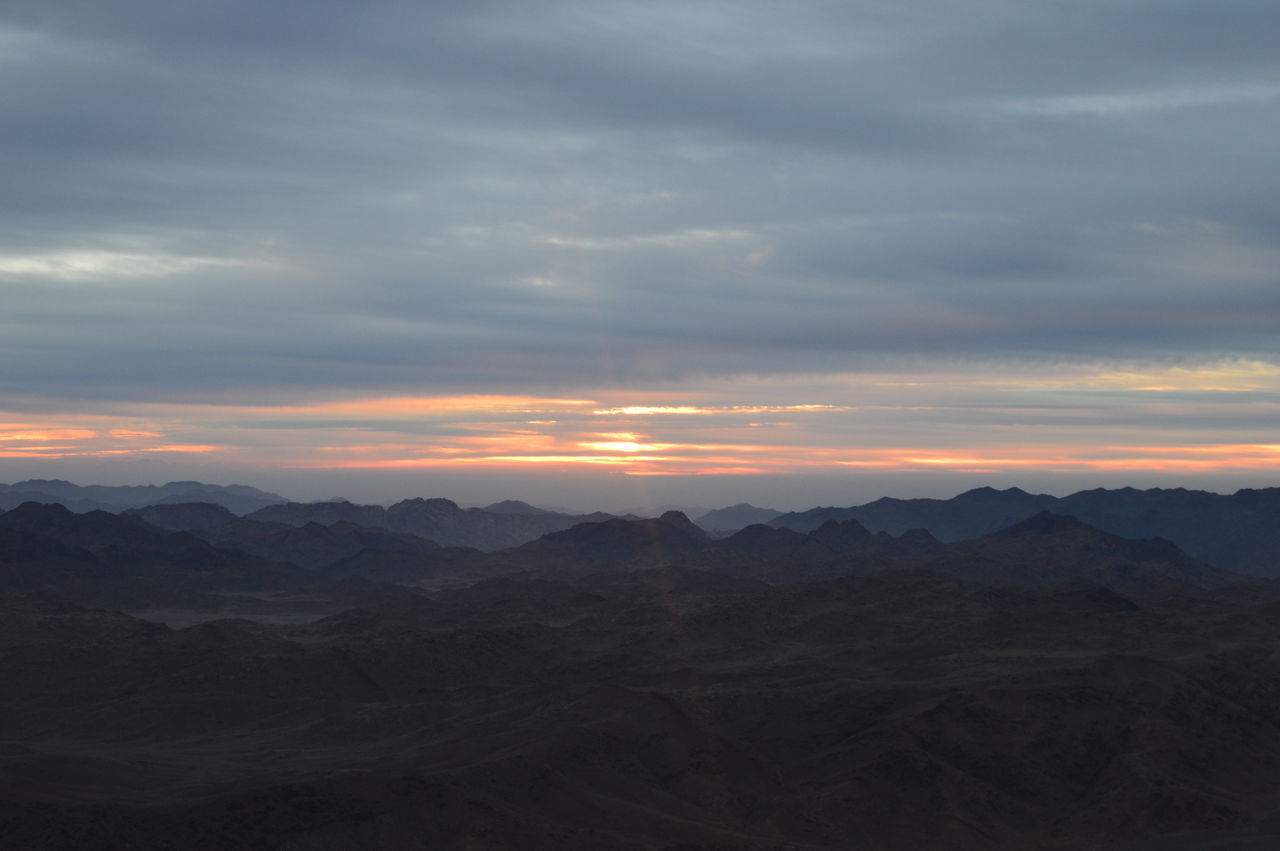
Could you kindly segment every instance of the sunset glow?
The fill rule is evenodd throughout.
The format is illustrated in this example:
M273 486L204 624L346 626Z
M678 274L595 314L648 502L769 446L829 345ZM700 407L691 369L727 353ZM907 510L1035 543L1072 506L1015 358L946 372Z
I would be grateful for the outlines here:
M290 10L263 3L246 30L243 4L200 3L200 15L169 14L126 0L123 8L45 3L0 10L0 47L16 100L7 104L0 254L0 480L240 479L299 496L445 494L482 501L506 498L505 475L554 501L815 500L940 495L989 482L1058 488L1134 484L1228 489L1272 483L1280 412L1280 253L1269 199L1275 195L1275 11L1260 2L1200 10L1115 0L1097 22L1069 4L997 4L980 14L944 3L891 15L875 4L683 3L327 4L298 27Z
M781 476L930 472L965 475L1178 473L1190 474L1280 471L1280 446L1272 440L1201 441L1192 425L1177 427L1184 394L1209 392L1251 396L1232 405L1231 415L1256 411L1258 437L1268 434L1280 371L1254 363L1226 363L1142 373L1101 370L1037 379L929 376L894 382L875 375L814 382L808 378L751 388L758 393L786 393L791 385L836 399L763 405L712 397L703 402L618 404L608 395L559 396L509 395L388 396L282 405L151 404L131 416L118 409L36 420L11 412L0 426L0 457L11 459L202 458L248 468L273 466L300 471L485 470L609 471L630 477ZM1038 402L1039 394L1058 394L1070 387L1094 395L1068 412ZM1151 414L1167 420L1160 443L1132 439L1144 430L1134 425ZM906 441L912 432L947 423L945 442ZM1027 426L1027 416L1057 420L1053 425ZM606 418L613 429L597 430Z

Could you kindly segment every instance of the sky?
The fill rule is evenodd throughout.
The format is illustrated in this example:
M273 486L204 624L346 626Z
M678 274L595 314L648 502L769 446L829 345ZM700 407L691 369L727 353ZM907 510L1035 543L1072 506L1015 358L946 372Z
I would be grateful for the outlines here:
M1222 491L1280 484L1280 5L1266 0L838 0L596 0L292 2L237 0L5 0L0 22L0 481L60 477L81 483L244 482L306 500L338 495L369 502L436 495L476 504L510 497L571 508L751 502L781 509L863 502L878 496L947 496L980 484L1065 494L1085 487L1182 486Z

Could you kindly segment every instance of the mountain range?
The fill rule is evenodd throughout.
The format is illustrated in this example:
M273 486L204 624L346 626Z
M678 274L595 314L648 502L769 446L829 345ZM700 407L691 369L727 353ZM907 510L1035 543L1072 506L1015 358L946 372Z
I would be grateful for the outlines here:
M850 507L820 507L784 513L743 503L699 514L695 524L721 537L759 522L808 534L830 520L856 520L871 531L899 535L911 529L923 529L941 541L952 542L983 536L1045 511L1077 518L1099 529L1128 538L1165 537L1196 558L1221 569L1270 579L1280 574L1274 554L1280 547L1280 488L1246 489L1229 495L1182 489L1093 489L1061 497L1029 493L1017 488L999 490L983 487L946 499L883 499ZM73 511L132 511L166 528L189 530L214 526L240 515L256 521L293 525L347 523L425 537L443 546L461 546L496 552L581 523L611 519L607 513L571 514L540 508L518 500L506 500L481 508L463 508L447 498L407 499L388 507L354 504L340 499L311 503L290 502L277 495L240 485L222 486L191 482L132 487L78 486L59 481L33 480L0 487L0 510L30 501L64 504ZM226 512L185 507L198 503L224 507Z
M118 512L125 509L156 505L202 502L220 505L237 514L245 514L273 504L287 502L282 496L245 485L214 485L193 481L176 481L161 485L125 486L77 485L61 480L34 479L10 484L0 483L0 511L13 508L26 502L57 503L79 513L97 510Z
M856 519L872 530L898 534L910 528L924 528L943 541L955 541L987 534L1043 511L1073 516L1104 531L1131 538L1163 537L1175 542L1193 556L1221 568L1251 575L1275 577L1280 568L1274 555L1280 548L1280 488L1244 489L1228 495L1179 488L1138 490L1133 488L1084 490L1061 498L1013 489L976 488L946 500L884 498L863 505L846 508L819 508L785 514L768 522L775 526L807 532L829 519Z
M1280 729L1273 712L1280 685L1277 584L1207 566L1165 538L1124 538L1046 509L970 539L947 541L919 528L873 531L855 518L828 519L806 531L757 523L717 538L681 514L585 521L497 551L451 546L366 522L390 517L339 504L322 524L239 517L215 504L169 505L118 514L31 503L0 514L0 683L0 848L106 848L389 849L465 848L914 849L1264 849L1280 843Z

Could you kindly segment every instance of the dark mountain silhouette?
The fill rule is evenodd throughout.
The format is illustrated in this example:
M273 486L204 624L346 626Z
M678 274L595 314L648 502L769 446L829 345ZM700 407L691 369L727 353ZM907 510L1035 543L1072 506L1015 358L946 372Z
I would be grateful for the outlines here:
M1245 579L1195 560L1164 539L1130 540L1096 530L1075 518L1044 513L977 540L943 544L923 530L909 530L896 538L884 532L872 533L855 520L830 521L808 534L756 524L720 540L712 540L675 511L659 519L610 521L582 524L527 544L478 558L454 560L444 572L435 559L419 558L421 582L455 581L462 575L490 576L517 574L567 580L597 572L682 567L725 574L740 579L779 585L803 583L842 577L929 571L995 587L1044 590L1072 585L1103 586L1144 601L1220 588Z
M784 528L803 533L811 532L829 522L834 522L838 523L856 519L856 508L840 508L827 506L814 508L798 512L791 512L777 516L767 523L777 528Z
M361 526L386 527L386 510L380 505L359 505L343 500L327 500L322 502L300 503L291 502L265 507L246 516L249 520L267 523L275 523L293 526L304 526L310 522L325 526L340 522L346 522Z
M614 518L600 522L580 523L568 529L547 534L536 540L501 555L520 567L556 574L565 571L607 569L638 569L682 562L691 553L708 543L706 533L677 511L667 511L661 518L629 520Z
M1213 568L1185 554L1173 543L1163 539L1131 540L1097 530L1076 518L1042 512L1015 525L979 539L947 545L919 563L922 568L998 587L1041 590L1071 584L1104 586L1122 595L1142 602L1223 587L1242 581L1239 575Z
M884 531L896 537L912 529L924 529L943 542L973 539L1008 526L1044 510L1074 516L1105 531L1131 538L1165 537L1195 557L1220 568L1263 577L1280 577L1280 522L1280 488L1246 489L1229 496L1185 489L1094 489L1059 498L1017 489L976 488L946 500L883 498L861 506L817 508L775 516L764 522L808 534L829 521L857 520L871 531ZM469 546L490 552L516 546L582 522L610 519L608 514L569 515L546 511L514 499L496 503L486 509L462 509L448 499L409 499L389 508L354 505L345 501L285 504L281 497L241 485L219 486L193 482L172 482L162 486L117 487L79 486L56 480L33 480L0 487L0 508L12 508L24 501L56 502L81 512L197 502L219 504L235 513L253 512L253 519L300 526L313 521L327 526L340 521L413 534L447 546ZM726 530L752 525L751 512L770 512L742 504L717 511L746 513L735 515L704 514L697 519L699 527ZM150 515L169 528L207 528L214 518L179 520L182 511L164 516Z
M482 507L484 511L492 513L507 514L540 515L555 514L556 512L536 507L520 500L512 500L508 499Z
M138 508L127 509L120 513L127 516L136 516L153 525L171 531L191 531L202 530L233 523L238 519L237 515L224 506L212 503L164 503Z
M24 591L49 587L80 580L93 580L105 573L106 567L101 560L87 549L29 529L0 525L0 589Z
M809 533L809 537L833 550L844 551L856 551L867 548L875 539L874 535L855 519L841 521L829 520Z
M77 515L59 504L27 503L0 515L0 535L8 544L0 557L2 587L13 590L55 589L74 600L128 607L181 598L188 592L235 589L279 590L300 579L296 569L233 550L218 549L189 533L165 531L138 518L97 511Z
M364 551L407 553L421 553L439 549L439 544L413 535L357 525L344 520L326 526L314 522L299 526L256 521L241 517L233 522L197 531L198 535L215 546L238 549L269 560L291 563L306 568L321 568Z
M815 541L810 537L789 529L778 529L762 524L751 524L729 536L718 541L715 547L722 551L733 551L747 553L768 553L793 550L814 550Z
M690 520L684 512L676 510L668 510L658 517L658 521L683 531L688 536L695 541L704 542L709 540L707 532Z
M948 500L883 498L864 505L846 508L820 508L783 515L771 521L771 525L810 532L828 520L840 521L855 519L873 531L885 531L897 536L911 528L924 528L940 540L949 541L973 538L1000 529L1052 505L1054 497L1029 494L1017 488L1000 491L989 488L976 488Z
M980 487L947 500L883 498L864 505L845 508L821 508L781 515L769 524L808 533L828 520L856 519L871 530L898 535L912 528L923 528L942 541L966 540L989 534L1042 511L1073 516L1104 531L1130 538L1164 537L1176 543L1193 556L1219 568L1250 575L1280 577L1280 488L1244 490L1228 495L1181 489L1094 489L1059 498L1012 488L1003 491Z
M1079 492L1063 498L1053 510L1074 515L1088 523L1115 534L1134 538L1163 537L1175 542L1190 554L1218 567L1250 575L1273 577L1280 575L1280 488L1248 489L1227 495L1178 488L1139 490L1124 488L1112 490L1099 489Z

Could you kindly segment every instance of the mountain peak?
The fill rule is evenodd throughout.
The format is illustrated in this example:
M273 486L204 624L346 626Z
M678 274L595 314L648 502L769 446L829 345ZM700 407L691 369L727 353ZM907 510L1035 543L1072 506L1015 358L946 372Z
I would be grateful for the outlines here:
M70 516L74 513L61 503L49 502L26 501L5 513L8 522L13 522L20 519L37 518L61 518Z
M483 507L483 510L492 513L526 515L543 515L553 513L520 500L507 499Z
M704 530L692 522L684 512L677 510L670 510L665 512L658 518L658 522L677 528L696 540L703 540L707 537Z
M1044 510L1026 519L993 534L1003 537L1018 537L1032 535L1045 535L1093 528L1074 516L1057 514Z
M459 506L452 500L445 498L428 498L417 497L403 500L391 506L389 510L394 511L398 509L404 510L409 508L422 507L439 510L460 510Z
M873 538L872 533L861 523L857 519L850 518L845 520L827 520L817 529L809 533L809 537L835 549L860 548Z

